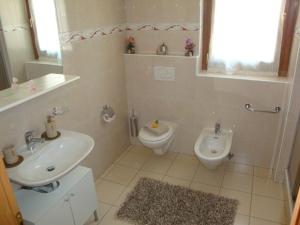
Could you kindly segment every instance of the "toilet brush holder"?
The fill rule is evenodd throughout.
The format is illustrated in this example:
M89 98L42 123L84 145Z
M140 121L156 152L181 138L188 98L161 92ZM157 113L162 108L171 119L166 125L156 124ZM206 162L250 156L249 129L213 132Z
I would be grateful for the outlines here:
M138 137L139 130L138 129L138 119L136 115L135 114L134 110L133 109L129 119L130 133L131 137Z

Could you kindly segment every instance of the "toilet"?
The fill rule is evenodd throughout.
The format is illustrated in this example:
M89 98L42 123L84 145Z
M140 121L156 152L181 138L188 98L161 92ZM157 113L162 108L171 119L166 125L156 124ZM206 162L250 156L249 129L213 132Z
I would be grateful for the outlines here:
M172 122L164 121L159 121L159 124L164 124L167 128L165 132L159 135L157 135L150 131L145 127L144 127L140 129L138 138L143 145L149 148L153 149L154 153L160 155L162 155L166 153L169 148L175 137L175 133L177 126L177 124Z
M230 151L231 149L233 135L233 131L224 129L220 130L217 133L214 128L204 128L202 131L195 144L194 149L195 154L204 166L209 169L214 169L218 167L227 157L231 155Z

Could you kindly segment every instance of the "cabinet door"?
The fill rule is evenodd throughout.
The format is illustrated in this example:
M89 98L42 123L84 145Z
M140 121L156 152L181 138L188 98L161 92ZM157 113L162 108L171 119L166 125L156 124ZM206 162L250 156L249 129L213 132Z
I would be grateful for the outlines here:
M97 199L92 172L88 172L84 177L84 178L79 181L69 193L71 206L74 219L75 225L83 225L89 218L97 207Z
M69 198L65 198L57 203L58 204L45 215L42 218L38 223L37 225L74 225L74 221L72 213L70 206Z
M18 207L14 193L9 181L3 161L1 155L0 156L0 224L11 225L15 225L22 224L23 222L21 214Z

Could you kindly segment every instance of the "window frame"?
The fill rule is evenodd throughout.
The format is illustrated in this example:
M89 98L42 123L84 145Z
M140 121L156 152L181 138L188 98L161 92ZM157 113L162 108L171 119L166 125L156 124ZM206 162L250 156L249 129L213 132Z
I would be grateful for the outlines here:
M30 0L25 0L26 9L29 23L30 29L30 33L32 45L33 47L34 59L38 60L42 60L51 62L55 62L59 63L62 61L60 60L59 60L57 56L55 57L50 56L45 53L45 51L42 51L39 46L37 32L35 23L35 19L33 15L32 2L31 4ZM60 46L60 53L61 51L61 44Z
M296 25L299 7L299 0L286 0L284 8L283 28L282 32L281 45L279 55L279 67L277 72L279 77L287 77L288 73L289 65L290 58ZM200 36L202 37L201 50L201 71L208 71L208 64L210 49L211 36L213 16L213 8L214 0L203 0L202 5L202 33Z
M39 52L37 45L36 35L35 33L33 21L32 15L31 13L29 0L25 0L25 3L27 14L30 30L30 35L33 49L34 59L39 60L40 57Z

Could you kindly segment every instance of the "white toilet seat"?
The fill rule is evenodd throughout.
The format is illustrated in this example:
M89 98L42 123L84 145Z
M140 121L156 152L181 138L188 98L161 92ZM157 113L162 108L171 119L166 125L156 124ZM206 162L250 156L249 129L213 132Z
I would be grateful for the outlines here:
M177 127L177 124L171 122L165 121L159 121L160 124L163 124L168 127L167 131L161 135L156 135L149 131L145 128L141 128L138 137L141 143L145 146L149 148L153 149L154 153L160 155L162 155L166 153L169 148L175 137L175 131Z
M139 133L139 138L145 141L150 142L158 142L163 141L169 138L174 132L174 127L172 125L165 121L160 121L158 122L164 124L168 127L168 131L163 134L159 136L156 135L152 133L146 129L142 127Z

